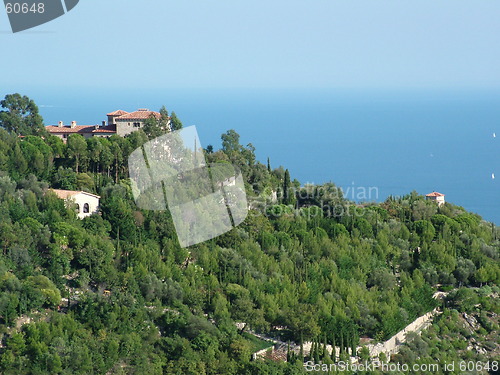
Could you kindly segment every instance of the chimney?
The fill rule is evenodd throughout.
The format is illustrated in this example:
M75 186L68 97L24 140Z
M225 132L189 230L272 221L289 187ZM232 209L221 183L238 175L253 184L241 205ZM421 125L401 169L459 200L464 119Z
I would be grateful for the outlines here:
M76 121L71 121L71 128L75 128L76 126Z
M105 127L106 125L106 121L102 121L102 126Z
M59 127L63 127L64 125L63 121L59 121L58 126Z

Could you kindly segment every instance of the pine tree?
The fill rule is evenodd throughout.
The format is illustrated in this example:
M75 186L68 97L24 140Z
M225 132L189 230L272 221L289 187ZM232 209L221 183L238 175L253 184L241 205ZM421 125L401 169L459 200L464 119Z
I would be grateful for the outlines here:
M174 131L179 130L183 128L183 124L182 123L177 116L175 112L172 112L170 118L170 127L171 131Z

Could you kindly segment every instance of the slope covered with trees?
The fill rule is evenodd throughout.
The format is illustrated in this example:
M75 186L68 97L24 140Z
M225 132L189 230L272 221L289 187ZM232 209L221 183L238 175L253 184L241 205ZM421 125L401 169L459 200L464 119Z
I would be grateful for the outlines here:
M222 135L222 150L205 149L208 162L236 164L243 173L252 210L243 224L220 237L186 249L179 246L169 212L139 210L134 204L127 172L128 155L162 129L161 124L149 123L148 134L140 130L126 137L92 138L70 135L67 144L51 135L38 136L38 115L33 103L26 99L35 120L29 120L11 105L0 116L0 213L0 374L302 374L302 357L288 363L251 361L252 342L234 323L244 322L255 331L269 332L280 326L283 340L322 342L344 347L346 352L357 345L361 336L384 340L438 304L432 297L438 283L443 288L494 286L500 281L499 252L500 229L458 206L447 204L440 208L415 192L399 198L389 197L384 203L357 205L345 199L342 190L333 184L303 187L284 169L257 162L253 145L241 146L238 134L232 129ZM101 195L101 213L79 221L75 212L47 188L89 191ZM183 125L175 116L175 128Z

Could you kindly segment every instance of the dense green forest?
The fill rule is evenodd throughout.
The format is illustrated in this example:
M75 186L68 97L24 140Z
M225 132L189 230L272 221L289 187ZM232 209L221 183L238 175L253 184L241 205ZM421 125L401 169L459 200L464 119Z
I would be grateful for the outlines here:
M125 137L93 138L71 135L66 142L45 133L36 105L26 97L9 94L1 104L0 120L0 374L303 374L303 358L295 357L289 362L251 361L254 345L243 330L273 334L278 326L283 340L299 343L309 341L341 345L347 352L365 337L384 340L439 304L432 296L438 286L443 290L489 288L495 292L500 279L500 228L449 202L440 208L414 191L403 197L389 197L385 202L357 204L346 199L341 189L332 183L316 186L301 186L285 168L263 164L256 159L254 146L240 144L239 135L232 129L221 135L222 147L219 151L210 146L205 150L207 162L236 164L242 171L252 209L243 224L218 238L187 248L180 248L168 211L144 211L135 206L127 173L128 154L164 129L163 120L152 120L142 129ZM49 188L83 190L101 195L100 213L79 221L73 207L66 205ZM453 315L452 305L439 319L442 325L421 338L429 346ZM396 360L417 361L404 351ZM247 322L245 329L237 329L235 322ZM486 308L499 314L497 304ZM176 130L183 124L174 116Z

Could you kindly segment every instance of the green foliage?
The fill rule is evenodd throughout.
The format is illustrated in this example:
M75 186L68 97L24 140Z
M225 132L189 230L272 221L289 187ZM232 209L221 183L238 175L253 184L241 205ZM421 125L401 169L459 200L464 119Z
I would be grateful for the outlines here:
M44 304L50 307L54 307L58 305L61 300L61 296L60 292L52 281L45 276L40 275L38 276L29 276L26 281L26 286L36 291L41 293L43 297L43 304Z
M408 341L401 349L397 356L391 357L394 361L407 364L410 368L417 363L455 363L455 371L445 371L441 368L434 373L441 374L449 373L458 374L466 373L467 364L478 363L484 364L484 369L489 363L489 373L498 373L497 369L491 367L494 360L498 365L498 344L494 342L498 337L498 319L495 312L500 306L491 289L484 295L480 290L469 288L463 288L449 294L446 304L457 309L446 309L434 319L432 326L419 335L414 333L407 335Z
M302 370L289 352L290 363L250 362L251 354L265 345L248 331L270 332L292 342L314 341L314 359L339 360L324 350L326 343L342 347L341 359L354 351L361 335L384 340L438 305L432 296L438 283L453 291L444 306L475 314L484 334L494 334L496 326L482 309L499 309L488 296L495 292L500 276L498 229L450 203L440 209L416 193L377 204L358 206L348 202L335 184L301 186L284 167L274 169L257 161L253 145L241 146L240 137L233 129L222 135L222 150L205 153L209 163L232 163L241 169L252 209L244 222L237 228L213 240L184 249L179 246L169 211L141 211L132 199L126 164L129 153L164 128L156 119L146 134L140 130L126 137L97 138L69 137L67 146L53 137L23 137L0 129L0 334L4 347L0 349L0 374L89 374L93 373L212 374L299 374ZM78 221L75 212L47 188L81 189L101 195L100 213ZM412 351L426 357L433 356L436 346L415 339L401 356L409 358ZM443 342L443 351L463 349L463 342ZM15 329L17 320L30 314L34 321ZM170 117L171 129L182 126L173 112ZM18 129L24 119L7 119ZM443 323L441 334L456 328ZM235 322L246 322L245 329L236 329ZM471 293L470 288L482 286L480 294ZM168 114L162 109L163 122Z
M68 138L67 144L68 150L68 155L75 160L75 170L78 175L80 164L86 158L87 154L87 144L83 136L79 134L71 134Z
M183 124L182 123L175 113L176 112L172 112L170 118L170 127L172 131L176 131L181 129L183 128Z
M29 98L16 93L17 94L9 94L5 96L4 100L0 101L0 106L5 109L0 112L0 126L8 131L13 133L16 135L45 135L45 131L42 118L39 114L37 105Z
M146 135L149 139L153 139L167 133L169 129L173 130L177 130L182 128L182 124L174 113L171 114L175 117L175 123L171 123L170 120L167 109L163 106L160 110L160 115L158 118L153 115L146 120L143 130Z

